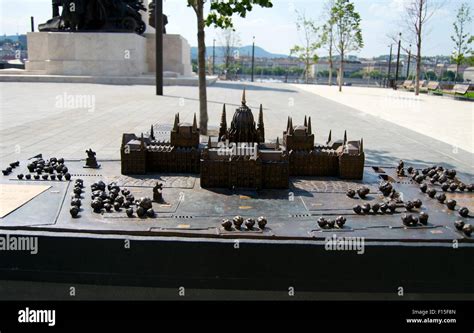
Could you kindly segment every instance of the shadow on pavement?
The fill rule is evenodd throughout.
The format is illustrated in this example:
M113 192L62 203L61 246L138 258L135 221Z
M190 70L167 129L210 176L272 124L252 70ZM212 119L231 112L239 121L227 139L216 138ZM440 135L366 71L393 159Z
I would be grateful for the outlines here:
M279 88L277 88L273 86L253 85L252 83L244 82L217 82L210 87L213 87L229 89L243 90L243 88L250 91L271 91L280 92L293 93L297 93L298 91L293 89Z

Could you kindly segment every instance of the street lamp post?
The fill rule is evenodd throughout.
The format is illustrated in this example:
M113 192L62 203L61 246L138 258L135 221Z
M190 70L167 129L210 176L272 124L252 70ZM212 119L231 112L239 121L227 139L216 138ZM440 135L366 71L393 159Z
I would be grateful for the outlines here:
M156 96L163 96L163 0L155 0L155 28L156 46L155 50L156 56L156 61L155 65L156 69Z
M255 36L253 36L252 53L252 60L251 77L251 82L254 82L254 66L255 50Z
M213 52L212 67L212 74L215 75L215 45L216 39L213 39Z
M387 83L387 87L389 86L391 78L391 68L392 58L392 54L393 44L390 44L390 52L388 68Z
M407 71L407 80L408 78L410 73L410 69L411 55L411 43L410 46L408 56Z
M399 67L400 59L401 41L401 36L402 34L400 32L399 37L398 47L397 58L396 73L395 78L395 82L394 89L396 89L396 85L398 80L399 74Z

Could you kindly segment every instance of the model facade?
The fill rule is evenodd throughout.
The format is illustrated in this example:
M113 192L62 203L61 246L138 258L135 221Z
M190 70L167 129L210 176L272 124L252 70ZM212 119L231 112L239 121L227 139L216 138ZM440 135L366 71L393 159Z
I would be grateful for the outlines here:
M179 113L175 117L174 126L170 133L170 139L166 141L156 140L153 126L148 134L138 137L133 134L124 134L122 139L121 156L122 174L171 173L200 173L201 187L206 188L253 188L258 189L289 188L289 176L337 177L344 179L362 179L365 159L362 140L348 141L346 131L343 140L332 141L330 131L328 141L323 145L316 145L312 130L311 117L305 119L303 125L294 126L292 118L288 119L282 142L277 138L275 143L265 142L265 134L262 104L256 124L251 109L247 106L244 91L241 106L235 111L230 127L227 127L226 108L224 104L218 137L209 137L207 144L200 144L200 136L195 114L193 124L179 122Z

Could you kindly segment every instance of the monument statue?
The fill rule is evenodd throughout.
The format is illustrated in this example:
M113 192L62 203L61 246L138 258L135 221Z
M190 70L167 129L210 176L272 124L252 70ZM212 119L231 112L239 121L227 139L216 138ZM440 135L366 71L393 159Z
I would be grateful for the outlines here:
M86 31L117 32L134 32L142 35L146 31L146 26L141 17L140 10L147 11L141 0L52 0L53 17L45 23L39 25L39 31L67 31L71 32ZM60 7L62 7L62 12L60 15Z

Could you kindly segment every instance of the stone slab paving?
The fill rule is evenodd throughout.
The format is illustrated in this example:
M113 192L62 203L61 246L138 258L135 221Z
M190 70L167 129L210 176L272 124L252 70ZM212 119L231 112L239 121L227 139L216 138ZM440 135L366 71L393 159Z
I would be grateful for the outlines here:
M314 85L297 85L299 89L324 97L357 110L380 118L449 144L467 151L474 153L474 103L469 101L456 100L450 97L445 97L423 94L416 96L411 92L400 90L374 88L354 87L350 86L344 87L341 94L336 86Z
M46 157L52 155L69 159L86 158L85 150L91 148L97 152L98 160L118 159L122 132L137 133L148 131L152 123L171 124L175 113L180 112L181 121L192 122L193 113L198 113L198 89L194 87L183 87L175 86L165 87L165 97L154 96L154 86L124 86L89 84L47 83L26 83L10 82L0 84L1 111L0 116L0 161L1 165L43 153ZM247 88L247 103L257 116L259 104L263 104L267 140L274 141L277 136L281 137L286 125L288 115L292 116L294 124L302 124L305 114L312 117L312 126L318 142L324 142L332 128L333 139L343 138L344 129L348 130L348 138L355 140L363 137L368 164L393 165L400 159L416 165L439 164L456 169L472 180L473 176L473 154L453 144L447 135L425 135L408 127L402 119L398 123L394 120L389 121L346 105L329 97L302 90L300 86L281 84L249 84L219 82L208 88L210 126L218 126L223 103L227 103L227 121L229 125L234 109L239 105L243 87ZM460 118L461 125L448 122L443 124L455 138L461 132L472 137L467 118ZM365 88L371 92L374 88Z

